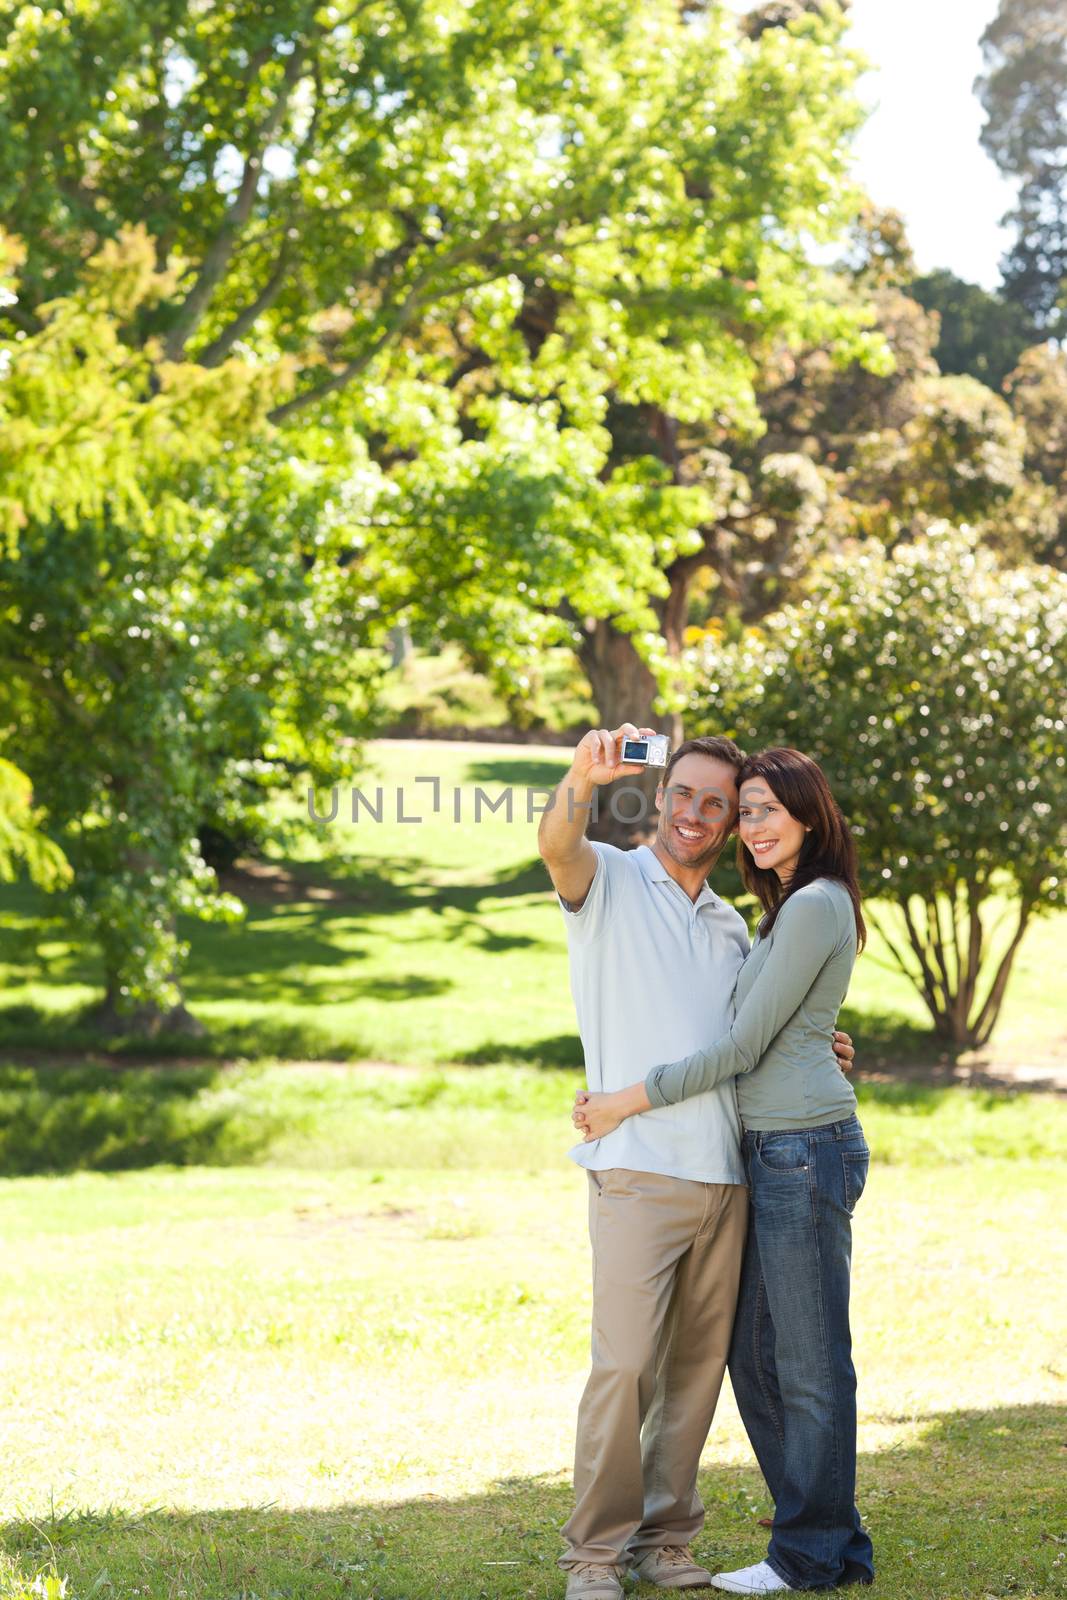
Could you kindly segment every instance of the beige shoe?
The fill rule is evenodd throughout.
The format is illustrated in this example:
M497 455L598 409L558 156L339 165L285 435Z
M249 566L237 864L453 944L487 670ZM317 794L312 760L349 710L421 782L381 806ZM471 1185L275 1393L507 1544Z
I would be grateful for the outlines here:
M613 1565L582 1562L568 1569L566 1593L566 1600L623 1600L624 1592L620 1581L624 1568Z
M711 1586L712 1578L710 1571L702 1567L696 1562L688 1545L659 1547L648 1551L633 1567L634 1574L643 1581L665 1589L685 1589Z

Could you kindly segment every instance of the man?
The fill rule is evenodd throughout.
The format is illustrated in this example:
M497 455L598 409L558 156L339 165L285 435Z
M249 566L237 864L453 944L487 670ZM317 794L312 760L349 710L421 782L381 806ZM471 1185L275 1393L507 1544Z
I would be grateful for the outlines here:
M705 1094L628 1120L606 1137L571 1151L589 1175L589 1224L593 1255L592 1368L579 1409L575 1463L575 1508L564 1529L568 1600L620 1600L627 1565L644 1581L669 1590L708 1586L712 1575L695 1561L689 1545L704 1524L696 1474L722 1382L736 1303L747 1218L747 1197L733 1084L728 1082ZM655 842L628 853L584 838L596 788L644 769L621 763L622 740L652 733L626 724L585 734L539 828L539 847L566 916L572 984L590 1088L611 1089L631 1084L657 1062L681 1058L729 1030L733 982L749 946L744 921L704 881L735 826L741 750L728 738L686 740L672 755L655 798L660 813ZM851 1043L843 1039L838 1054L850 1060Z

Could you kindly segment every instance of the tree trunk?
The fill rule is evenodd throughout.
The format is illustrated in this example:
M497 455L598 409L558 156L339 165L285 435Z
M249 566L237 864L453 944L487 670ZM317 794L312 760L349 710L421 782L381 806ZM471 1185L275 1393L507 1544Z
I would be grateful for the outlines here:
M666 573L671 587L663 607L662 625L669 655L673 661L679 661L686 642L684 636L688 620L690 588L696 572L708 562L703 554L675 561ZM681 744L685 736L681 711L670 714L670 733L672 749Z
M646 726L668 731L667 719L657 718L652 707L659 689L653 676L637 652L631 636L616 629L608 619L590 619L582 624L583 639L577 653L591 688L601 727L612 729L627 721L639 727ZM586 830L590 838L628 849L653 838L658 823L653 800L658 781L657 768L643 774L602 787L596 795L597 813Z
M589 619L582 625L583 639L578 651L579 659L589 681L601 726L613 728L628 720L639 726L653 726L653 704L659 689L655 679L637 652L631 636L618 631L608 619Z
M413 645L410 631L405 623L400 623L388 631L387 642L391 657L391 668L396 669L402 667L406 664L413 654Z
M972 1026L975 1046L981 1047L987 1044L999 1017L1015 958L1032 914L1034 902L1024 898L1021 902L1015 931L994 975L988 996Z
M89 1012L88 1024L103 1034L137 1035L153 1038L167 1035L200 1038L208 1034L206 1026L187 1009L181 991L180 972L173 967L168 977L178 993L178 999L172 1006L165 1006L149 1001L140 1002L131 1007L122 1005L122 978L119 971L120 964L113 951L109 952L105 940L105 994L101 1003ZM130 851L128 860L140 870L148 870L151 859L142 851ZM171 931L175 929L175 919L170 917Z
M983 1048L988 1042L1000 1014L1013 964L1033 911L1033 900L1025 898L1021 901L1015 930L1008 946L990 974L987 998L972 1016L978 982L983 966L983 947L987 942L980 912L986 892L967 883L961 906L957 890L949 897L933 896L925 903L925 923L913 911L910 898L899 901L917 971L909 963L901 946L894 940L888 929L869 912L870 919L886 944L895 962L919 992L932 1020L936 1036L952 1050ZM946 939L941 912L946 912L950 935Z
M120 1009L118 987L109 980L104 1000L89 1013L88 1020L90 1026L102 1034L141 1035L152 1039L166 1035L199 1038L205 1037L208 1031L204 1024L190 1012L182 1000L167 1009L145 1002L131 1009Z

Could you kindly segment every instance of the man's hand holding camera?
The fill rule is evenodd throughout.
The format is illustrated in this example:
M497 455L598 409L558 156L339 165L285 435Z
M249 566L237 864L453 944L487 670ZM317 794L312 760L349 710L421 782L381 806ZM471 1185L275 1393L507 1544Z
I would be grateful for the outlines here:
M625 740L640 741L659 738L654 729L637 727L628 722L611 731L603 729L591 730L585 734L576 748L572 764L572 772L575 778L596 786L607 784L623 777L639 775L646 769L647 762L626 763L622 761L622 751Z
M552 802L542 815L538 837L539 851L548 868L555 888L571 910L579 910L592 882L597 863L596 854L585 836L590 815L594 813L596 791L603 785L642 773L650 765L664 769L667 757L667 739L653 730L626 723L613 730L594 729L585 734L575 749L570 768L558 786ZM627 740L636 759L627 762L622 759Z

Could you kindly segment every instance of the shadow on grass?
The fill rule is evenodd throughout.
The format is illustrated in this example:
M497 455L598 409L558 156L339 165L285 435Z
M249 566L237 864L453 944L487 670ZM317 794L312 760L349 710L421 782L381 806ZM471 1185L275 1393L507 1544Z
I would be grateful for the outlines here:
M142 1168L161 1164L223 1167L271 1160L275 1144L300 1136L303 1162L336 1162L338 1148L347 1152L341 1163L365 1165L360 1126L386 1127L398 1112L406 1118L402 1144L391 1156L373 1156L387 1164L419 1152L414 1164L439 1165L434 1130L437 1104L446 1098L451 1117L486 1109L478 1073L444 1075L439 1069L379 1078L360 1067L314 1076L310 1101L303 1096L299 1066L281 1069L293 1075L292 1086L276 1074L266 1088L258 1083L261 1068L237 1065L232 1071L212 1062L146 1066L96 1057L76 1065L44 1061L0 1065L0 1177ZM971 1092L965 1122L939 1115L959 1091L911 1083L859 1085L860 1110L879 1163L975 1161L982 1158L1061 1159L1065 1152L1061 1122L1022 1116L1009 1126L997 1113L1011 1097L1001 1092ZM511 1168L525 1145L528 1077L500 1083L493 1106L513 1119L502 1128L493 1164ZM523 1063L547 1070L576 1069L577 1040L564 1036L543 1040L521 1052ZM474 1065L521 1064L495 1049ZM893 1113L889 1119L867 1117L875 1110Z
M411 975L355 979L350 968L364 958L360 945L367 923L429 911L439 919L434 937L447 944L466 940L492 952L534 948L541 942L531 935L499 932L485 925L485 910L490 902L546 894L549 884L543 865L535 859L474 883L437 886L413 878L411 862L335 862L327 879L320 868L293 862L273 862L249 877L245 919L237 925L206 924L181 918L178 931L192 944L183 982L194 1013L198 1002L248 998L252 1007L264 997L309 1008L361 998L402 1001L446 991L451 980ZM34 982L44 987L103 986L97 951L55 912L55 905L30 887L19 885L0 888L7 926L0 934L0 961L7 970L9 983ZM0 1010L0 1044L57 1048L62 1038L71 1048L113 1046L82 1026L79 1013L21 1004ZM249 1017L249 1043L259 1044L253 1017ZM306 1039L295 1052L303 1058L311 1053Z
M335 1029L316 1025L314 1020L276 1018L253 1010L243 1022L214 1024L208 1034L194 1038L171 1034L148 1037L139 1033L105 1033L82 1021L87 1008L61 1014L22 1004L0 1008L0 1052L33 1065L55 1066L72 1060L127 1068L169 1063L188 1067L233 1060L354 1061L367 1059L372 1053L358 1034L341 1039ZM314 1012L314 1001L308 1000L308 1010Z
M95 951L42 894L25 884L0 887L6 926L0 930L0 958L10 985L31 984L42 994L41 1003L0 1006L0 1048L58 1055L78 1052L136 1061L244 1058L357 1060L381 1054L381 1029L372 1043L342 1009L361 1000L389 1006L445 995L459 985L456 976L403 972L405 944L436 944L441 951L465 946L491 955L536 950L544 941L535 935L489 925L494 903L548 897L550 881L537 857L474 882L442 885L424 882L411 859L354 860L338 857L327 864L277 861L251 863L227 885L246 894L247 918L236 926L181 921L180 932L192 945L184 980L189 1007L220 1002L242 1011L234 1020L214 1021L206 1039L171 1037L152 1040L136 1033L102 1036L86 1017L95 1002L63 1010L48 1004L49 991L101 988L101 970ZM857 1042L857 1081L901 1078L946 1085L975 1074L958 1070L959 1055L912 1020L896 1013L859 1013L846 1007L840 1020ZM582 1052L575 1036L563 1035L523 1045L482 1045L455 1058L471 1066L502 1062L580 1068ZM380 940L384 920L395 940L397 972L358 975L370 939ZM480 777L532 778L543 762L519 757L473 765ZM1023 1084L991 1073L979 1075L982 1084L1044 1091L1056 1085L1031 1079ZM397 922L394 935L392 921L429 912L433 924ZM325 1006L342 1008L326 1021L318 1013Z
M554 790L568 769L572 751L561 747L559 760L515 754L473 759L468 763L465 776L467 784L509 786ZM516 796L516 809L518 814L525 814L525 796Z
M845 1006L838 1025L852 1035L856 1049L854 1084L899 1085L917 1083L936 1088L953 1088L963 1083L974 1088L1028 1094L1065 1094L1064 1073L1051 1063L1045 1071L1038 1066L1022 1074L964 1046L956 1046L938 1038L927 1028L898 1013L859 1013Z
M355 1059L368 1053L361 1040L316 1024L315 1008L365 999L398 1004L446 993L454 984L448 976L404 974L356 976L368 924L426 911L437 917L433 938L450 945L466 941L492 953L537 947L537 937L487 927L484 913L488 903L544 893L549 885L542 864L536 859L474 883L440 886L414 879L410 862L334 863L327 878L321 868L294 862L269 863L248 877L245 921L233 926L181 921L180 932L192 944L183 982L192 1011L205 1001L248 1001L246 1016L239 1022L213 1027L207 1040L171 1038L150 1041L140 1034L103 1036L85 1020L89 1005L60 1011L46 1003L0 1007L0 1047L60 1052L87 1051L171 1059L188 1056L276 1055L294 1058ZM55 904L27 885L0 889L7 926L0 934L0 956L10 984L33 983L42 988L103 987L96 950L55 913ZM280 1021L263 1015L263 1002L300 1008L307 1016Z
M879 1071L903 1061L931 1067L939 1063L953 1061L961 1051L952 1049L933 1035L930 1029L899 1013L859 1012L846 1005L840 1013L839 1027L852 1035L857 1048L857 1067Z
M115 1171L159 1165L227 1164L254 1159L276 1131L263 1115L256 1122L232 1117L224 1102L212 1097L219 1070L209 1065L180 1068L120 1068L90 1064L78 1066L0 1065L0 1175L10 1177L84 1170Z
M477 1066L490 1065L528 1065L546 1069L555 1068L585 1070L581 1041L577 1034L562 1034L543 1038L526 1045L489 1045L464 1053L456 1058L456 1064Z
M368 1600L558 1600L564 1580L554 1564L561 1548L558 1530L570 1510L570 1486L551 1479L502 1479L489 1493L453 1498L431 1496L390 1504L347 1504L328 1509L210 1509L188 1513L73 1510L0 1528L0 1547L27 1577L54 1562L75 1596L145 1594L156 1600L265 1600L364 1597ZM860 1456L860 1506L874 1539L880 1600L922 1596L937 1600L978 1600L989 1595L1048 1596L1063 1593L1063 1496L1048 1468L1062 1451L1067 1416L1063 1407L1040 1405L981 1411L948 1411L922 1421L917 1443ZM768 1535L756 1520L770 1509L756 1468L712 1467L700 1475L707 1520L694 1550L714 1570L761 1559Z

